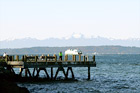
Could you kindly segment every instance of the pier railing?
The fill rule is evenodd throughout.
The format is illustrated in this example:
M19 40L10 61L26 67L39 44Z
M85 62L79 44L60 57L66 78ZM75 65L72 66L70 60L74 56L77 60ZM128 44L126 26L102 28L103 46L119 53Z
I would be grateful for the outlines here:
M4 59L6 62L9 61L21 61L25 62L30 61L35 61L33 62L41 61L42 58L42 61L47 62L51 61L52 63L52 61L57 62L57 61L61 61L63 60L58 60L57 57L57 55L53 54L55 55L51 56L48 54L49 55L44 56L46 55L41 56L37 56L36 54L36 56L30 55L31 56L27 55L24 55L20 58L22 59L19 59L19 55L15 55L7 56L6 57L0 56L0 59ZM63 62L64 61L75 62L73 61L77 62L75 61L80 61L85 62L90 60L87 59L89 59L88 56L74 55L70 55L72 56L72 60L68 60L68 55L65 55ZM94 59L89 61L96 61L95 60L95 56L94 54L92 59ZM79 60L75 60L77 59L78 56L79 58ZM83 59L80 58L83 57Z

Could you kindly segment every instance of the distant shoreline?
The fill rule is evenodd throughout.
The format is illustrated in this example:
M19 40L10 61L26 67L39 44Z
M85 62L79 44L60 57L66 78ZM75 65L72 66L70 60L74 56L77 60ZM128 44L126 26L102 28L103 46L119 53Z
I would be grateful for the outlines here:
M58 54L61 50L64 55L65 50L70 49L80 49L83 53L84 54L94 55L99 54L140 54L140 47L133 47L117 46L71 46L67 47L37 47L25 48L5 49L0 49L0 55L1 55L5 52L9 54Z

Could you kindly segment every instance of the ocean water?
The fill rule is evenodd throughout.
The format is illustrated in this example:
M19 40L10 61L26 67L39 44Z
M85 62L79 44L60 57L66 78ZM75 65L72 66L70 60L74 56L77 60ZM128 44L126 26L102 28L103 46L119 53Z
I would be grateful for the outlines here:
M18 83L18 86L26 87L32 93L71 93L69 92L76 93L140 93L140 54L130 54L124 55L118 54L115 54L111 55L96 55L96 61L97 67L92 67L91 70L91 80L87 80L88 76L87 72L87 68L73 68L74 73L75 77L76 80L67 81L63 80L64 77L62 73L61 72L58 74L58 78L62 78L62 80L46 82L24 83ZM41 72L40 77L45 77L45 76L44 72ZM49 67L47 70L50 71ZM93 57L89 57L90 59ZM71 75L68 76L71 77Z

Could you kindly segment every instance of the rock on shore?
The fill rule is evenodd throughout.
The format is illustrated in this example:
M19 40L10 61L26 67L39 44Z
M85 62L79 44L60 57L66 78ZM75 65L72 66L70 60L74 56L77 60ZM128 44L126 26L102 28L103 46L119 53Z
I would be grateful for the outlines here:
M25 88L17 86L16 82L15 81L16 78L14 77L13 73L11 73L5 69L1 67L0 68L0 93L28 93L30 92L26 89L28 88Z

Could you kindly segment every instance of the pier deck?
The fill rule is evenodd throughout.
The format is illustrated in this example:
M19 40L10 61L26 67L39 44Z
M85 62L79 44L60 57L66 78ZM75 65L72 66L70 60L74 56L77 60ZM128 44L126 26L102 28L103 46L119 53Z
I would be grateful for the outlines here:
M47 76L47 78L54 79L56 79L59 71L63 71L63 73L66 79L68 78L68 74L69 70L70 70L72 74L72 78L74 78L74 74L72 68L73 67L88 67L88 79L90 79L90 67L96 67L95 56L92 57L92 60L88 60L87 56L83 56L83 60L81 60L81 55L79 55L79 60L76 60L77 55L72 55L72 60L68 60L68 55L65 55L65 59L63 60L58 60L56 55L50 56L49 55L45 56L40 56L42 57L36 56L31 56L23 55L21 59L20 60L18 55L14 56L16 57L12 56L7 56L4 58L0 57L1 60L4 60L0 62L0 65L4 67L10 67L10 69L13 73L14 72L13 68L20 68L21 70L19 74L21 77L22 75L23 70L25 70L25 77L30 77L39 76L39 72L42 70L44 70ZM51 77L48 73L46 68L51 68ZM54 66L56 68L58 68L54 77L53 73L54 72L53 70ZM34 69L32 73L30 72L29 68L33 68ZM64 67L67 68L67 71L64 70ZM34 73L36 72L37 74Z

